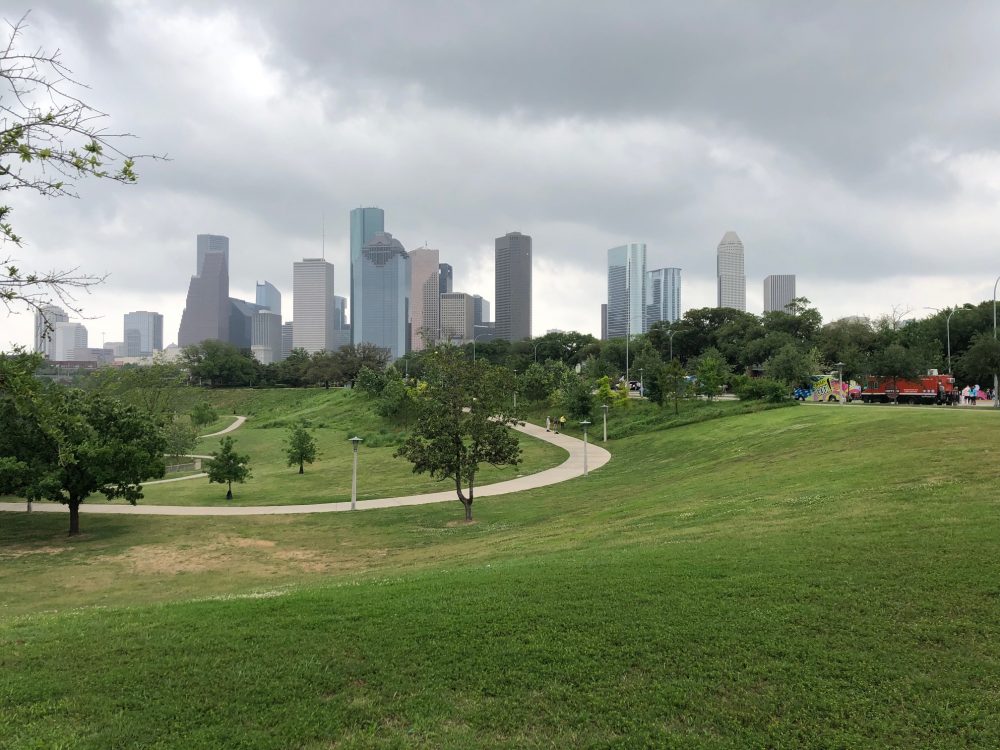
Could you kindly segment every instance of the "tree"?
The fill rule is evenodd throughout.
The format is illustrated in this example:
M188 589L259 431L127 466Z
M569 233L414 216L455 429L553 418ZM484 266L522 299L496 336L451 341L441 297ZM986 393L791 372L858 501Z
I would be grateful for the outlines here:
M252 383L259 364L249 352L242 351L234 345L227 342L209 339L198 344L185 347L182 352L181 362L188 370L192 378L214 387L223 386L246 386Z
M49 52L41 48L24 50L19 46L28 23L26 15L10 25L6 43L0 42L0 175L0 191L26 190L48 197L76 196L75 181L87 178L104 179L125 184L136 183L135 160L141 156L126 153L117 146L130 134L110 132L103 125L106 115L86 103L81 97L84 86L73 79L71 71L62 62L59 51ZM12 255L0 252L0 299L9 311L16 302L38 311L55 296L74 311L73 292L99 284L105 277L83 274L77 269L40 273L22 269ZM0 242L20 247L23 241L10 223L11 205L0 205Z
M195 445L198 437L196 428L190 422L175 415L170 420L166 422L163 428L165 444L165 451L168 456L178 457L188 455Z
M428 359L424 388L420 389L417 399L417 418L415 427L395 455L411 461L414 473L428 473L433 478L453 481L457 497L465 509L465 519L471 522L476 476L480 464L485 462L495 466L515 465L520 462L520 448L516 434L507 427L517 421L511 412L512 402L507 396L507 371L479 360L474 363L466 359L462 349L441 346L433 358Z
M970 384L991 383L995 373L1000 372L1000 342L993 339L991 334L976 334L972 340L972 344L959 360L957 370L964 381Z
M323 384L325 389L329 389L332 382L336 383L341 381L343 377L343 358L335 352L324 350L313 354L306 369L305 378L311 384Z
M572 417L579 419L590 419L593 413L594 403L593 389L590 383L583 378L573 375L561 390L561 407Z
M876 355L874 362L875 369L880 375L891 378L893 382L893 389L898 391L897 379L911 379L919 376L922 370L920 361L917 355L911 350L898 343L893 343L888 346L880 353Z
M186 381L180 366L171 362L156 361L148 365L129 365L119 368L104 367L91 375L92 380L97 389L111 396L140 407L151 415L158 417L170 411Z
M200 428L212 423L218 418L218 414L211 404L206 401L202 401L197 404L191 409L190 416L191 422L196 428Z
M205 465L210 483L224 483L228 484L226 499L232 501L232 482L242 483L253 475L249 467L249 456L237 453L235 449L233 440L230 436L226 436L220 440L221 450L212 452L212 458L207 461Z
M298 463L299 469L298 474L304 474L304 463L312 464L317 456L316 440L303 423L299 422L290 427L285 449L288 465L292 466Z
M708 349L698 361L696 373L698 392L707 397L711 401L718 395L720 388L729 374L729 370L725 361L716 349Z
M389 362L390 354L388 350L369 343L341 347L336 354L341 362L341 371L340 376L344 382L353 386L358 374L364 366L379 373L384 371Z
M134 505L142 496L142 481L164 475L164 436L157 424L135 407L98 394L50 384L33 393L17 385L0 399L4 428L0 433L0 494L11 494L33 501L47 499L67 504L70 512L70 535L80 534L79 507L90 495L100 493L108 499L124 498Z
M674 403L675 414L679 414L679 400L683 395L687 387L686 373L678 360L674 359L665 364L655 368L649 377L650 384L647 390L650 399L663 407L671 398Z
M765 362L764 371L768 378L782 382L789 386L804 386L810 382L810 376L818 372L819 366L816 360L815 352L806 352L797 344L787 344Z

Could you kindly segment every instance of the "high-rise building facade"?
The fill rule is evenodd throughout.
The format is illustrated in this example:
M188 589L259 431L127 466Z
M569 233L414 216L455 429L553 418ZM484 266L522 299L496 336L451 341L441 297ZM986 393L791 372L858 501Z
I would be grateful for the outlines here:
M646 303L645 308L645 326L646 332L655 322L674 322L680 319L681 313L681 268L662 268L647 272L645 286Z
M336 304L334 290L334 265L321 258L311 258L293 263L293 348L303 348L310 354L325 350L333 350L335 343Z
M163 349L163 316L157 312L145 311L134 311L124 315L123 325L124 331L124 342L126 346L126 356L133 357L147 357Z
M608 250L608 277L607 334L608 338L630 337L644 332L646 264L646 243L629 243Z
M450 264L444 263L439 263L439 292L442 294L454 291L453 290L453 268Z
M475 320L475 325L481 325L490 322L490 303L479 294L473 296Z
M779 311L784 312L787 305L789 305L796 296L796 275L768 275L763 282L763 312Z
M53 336L53 354L51 358L55 361L75 361L87 358L86 350L88 346L88 331L82 324L74 322L59 322L54 325Z
M410 294L410 350L419 351L437 342L440 334L440 287L439 250L426 248L417 248L409 252L411 281Z
M351 321L354 343L369 343L387 350L393 359L398 359L408 352L411 278L410 259L402 244L388 232L377 232L371 240L364 246L355 282L355 291L359 296L359 303L353 308L357 317Z
M223 341L229 341L230 315L228 261L228 238L214 235L198 235L198 273L191 277L189 288L178 334L178 345L182 347L195 344L211 339Z
M518 232L510 232L495 240L495 338L512 342L530 338L532 325L532 237Z
M350 345L352 340L351 331L351 327L347 320L349 305L347 298L335 294L334 299L334 339L332 345L334 351L338 350L344 346Z
M282 360L287 358L293 349L294 343L293 321L289 321L282 324L281 335L281 356Z
M268 281L256 282L256 289L255 302L258 306L276 313L280 315L282 311L281 302L281 294L277 288Z
M256 304L235 298L229 298L230 313L228 342L242 350L252 351L253 342L253 321L255 313L265 308Z
M601 308L601 340L607 340L608 336L607 322L608 308L607 303L602 303Z
M350 295L349 299L350 313L350 322L352 330L352 342L361 343L353 337L357 335L360 319L360 309L363 304L363 290L358 287L358 276L361 266L361 259L364 246L370 242L376 233L384 232L384 212L381 208L373 207L360 207L350 211Z
M251 351L254 357L262 364L270 364L282 360L282 329L281 314L262 307L252 313Z
M744 261L744 245L736 233L732 231L727 231L720 242L717 249L717 307L726 307L746 311L746 283Z
M55 359L54 332L56 323L68 322L68 315L62 308L51 304L47 304L36 310L34 318L34 352L43 354L47 359Z
M472 296L462 292L449 292L441 295L441 340L455 344L462 344L473 340L475 323L474 301Z

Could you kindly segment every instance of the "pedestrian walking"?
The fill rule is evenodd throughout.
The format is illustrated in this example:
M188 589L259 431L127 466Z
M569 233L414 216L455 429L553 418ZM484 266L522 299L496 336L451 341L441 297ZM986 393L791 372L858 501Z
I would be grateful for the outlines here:
M551 417L547 415L545 419L546 428L546 432L550 432L551 424Z

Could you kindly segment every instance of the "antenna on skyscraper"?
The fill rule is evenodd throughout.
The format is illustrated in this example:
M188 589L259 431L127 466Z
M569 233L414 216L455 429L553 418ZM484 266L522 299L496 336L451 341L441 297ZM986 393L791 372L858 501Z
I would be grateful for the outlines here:
M325 210L322 214L322 246L321 244L322 252L322 257L325 261Z

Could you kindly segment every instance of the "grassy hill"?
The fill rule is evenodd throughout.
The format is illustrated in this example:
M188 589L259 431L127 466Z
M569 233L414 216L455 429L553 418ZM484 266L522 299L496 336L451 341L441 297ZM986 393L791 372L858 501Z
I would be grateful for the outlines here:
M461 526L459 503L323 516L225 519L88 516L81 540L66 540L62 515L2 514L0 523L0 747L638 747L1000 747L1000 504L996 489L1000 469L988 456L1000 423L992 412L804 407L720 419L613 441L614 461L591 476L523 494L477 501L477 524Z

